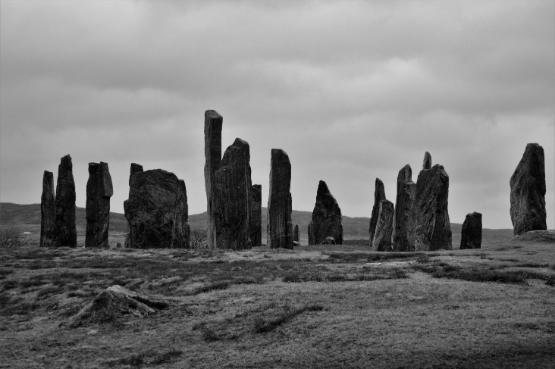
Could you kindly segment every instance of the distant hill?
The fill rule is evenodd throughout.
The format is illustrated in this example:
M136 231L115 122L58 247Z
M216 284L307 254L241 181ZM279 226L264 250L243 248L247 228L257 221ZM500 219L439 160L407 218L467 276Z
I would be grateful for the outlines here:
M34 229L40 225L40 204L23 205L11 203L0 203L0 225L7 225L23 227L30 226ZM343 216L344 239L361 240L368 238L368 234L369 218L363 217L351 217ZM311 212L293 210L292 219L294 225L298 224L300 229L301 243L307 243L308 239L307 231L308 225L311 220ZM123 214L111 212L110 221L110 228L113 233L126 233L128 229L127 221ZM202 230L206 229L207 216L205 211L204 213L189 215L189 223L192 230ZM508 240L512 238L512 231L504 229L500 230L494 230L484 229L484 238L490 238L498 240ZM84 234L86 225L85 214L85 209L77 207L76 211L77 233ZM452 223L453 239L453 244L457 245L460 239L461 225ZM263 239L267 238L266 237L267 211L264 207L262 214L263 234Z

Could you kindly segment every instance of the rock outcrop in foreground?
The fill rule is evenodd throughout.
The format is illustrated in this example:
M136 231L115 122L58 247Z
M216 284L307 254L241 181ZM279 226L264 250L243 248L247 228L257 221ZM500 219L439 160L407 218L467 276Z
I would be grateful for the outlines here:
M292 199L290 191L291 173L291 164L288 156L283 150L277 149L271 149L271 164L268 208L268 245L272 248L284 248L291 249L293 246L293 240L291 215L292 211Z
M262 245L262 185L256 184L252 186L250 193L251 194L250 205L250 241L252 246L258 246Z
M379 206L381 201L386 200L384 185L382 181L378 178L376 178L375 183L374 200L374 204L372 209L372 213L370 218L369 233L369 241L370 247L373 247L373 242L374 236L379 214Z
M411 246L417 251L426 251L452 248L452 235L448 210L449 177L444 169L442 165L436 165L429 169L424 169L419 174L416 186L416 195L411 218L410 241Z
M86 203L86 234L85 247L109 247L108 238L110 207L110 199L113 194L113 186L107 163L101 162L99 163L90 163L88 168L89 176L86 189L87 194Z
M129 224L129 233L126 246L133 248L189 248L189 240L188 210L186 189L184 181L179 179L172 173L158 169L141 172L137 170L133 171L130 180L130 186L129 199L124 202L124 212Z
M43 176L41 203L41 224L40 243L40 247L47 247L55 245L55 218L56 210L55 205L54 184L53 173L48 171L44 171Z
M482 214L475 212L470 214L467 214L464 222L462 226L462 231L461 238L460 249L477 249L481 248L482 238Z
M527 145L523 156L510 180L511 193L510 198L510 211L515 236L526 232L534 230L547 230L546 217L545 197L546 191L544 150L539 144L533 143Z
M372 243L372 249L375 251L392 251L393 249L391 240L392 240L393 227L394 215L394 204L387 200L382 200L379 205L379 209L377 222Z
M410 228L410 220L416 192L416 185L412 180L412 171L410 165L407 165L400 170L397 179L397 195L396 199L393 238L393 249L396 251L413 251L409 240Z
M321 244L328 237L333 237L334 241L334 244L343 244L343 232L341 211L336 200L331 193L326 183L321 180L318 186L315 206L312 215L312 220L309 226L310 231L308 236L309 238L309 245L316 245Z
M251 181L250 150L247 142L237 138L233 144L227 148L218 168L214 174L212 198L212 206L215 230L215 243L217 248L238 250L249 248L251 244L250 237L250 205L252 185Z
M55 223L55 235L56 239L55 246L62 246L77 247L76 219L75 218L76 207L75 203L76 199L75 186L72 168L72 160L70 155L66 155L61 160L58 171L55 201L56 206Z

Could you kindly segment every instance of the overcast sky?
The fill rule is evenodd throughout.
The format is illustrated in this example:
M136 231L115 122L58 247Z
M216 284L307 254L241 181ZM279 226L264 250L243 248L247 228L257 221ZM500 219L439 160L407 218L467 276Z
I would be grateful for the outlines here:
M400 167L410 163L415 181L426 149L432 153L434 163L443 164L450 177L449 213L453 222L463 222L466 212L482 211L486 228L509 228L509 180L528 142L538 142L544 147L546 156L548 227L555 228L555 152L554 83L555 57L554 2L549 0L419 1L382 0L370 1L217 1L157 1L0 0L0 124L0 200L21 203L40 203L42 170L56 171L60 157L69 152L73 158L78 206L84 206L88 161L107 161L114 181L113 211L123 212L122 202L127 198L129 163L140 163L147 169L163 168L186 181L190 214L205 211L203 118L205 109L215 109L224 116L223 141L225 148L238 136L250 142L253 183L261 183L266 203L271 148L282 148L289 154L292 164L293 209L313 210L318 180L325 179L346 216L370 216L375 176L385 181L387 198L395 199L395 181Z

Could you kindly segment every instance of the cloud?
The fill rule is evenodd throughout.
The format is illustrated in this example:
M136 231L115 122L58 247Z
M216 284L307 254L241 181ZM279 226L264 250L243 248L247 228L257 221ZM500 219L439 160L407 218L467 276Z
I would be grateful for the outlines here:
M120 212L126 195L129 162L172 170L187 182L191 212L205 211L203 168L203 111L212 107L224 115L224 146L238 136L250 142L254 182L267 186L271 147L281 147L288 152L293 163L293 187L294 209L312 209L318 179L326 179L346 215L369 215L375 176L385 179L388 198L394 198L396 171L409 162L416 176L425 150L431 151L436 161L444 164L451 177L450 209L453 220L461 222L466 212L482 210L486 227L508 227L508 180L527 142L540 142L546 150L548 190L555 184L553 163L555 134L553 72L554 59L552 1L487 0L478 5L463 1L216 1L130 0L98 2L68 0L55 2L6 0L2 2L0 40L1 201L38 202L43 168L56 169L58 158L68 152L74 156L79 203L83 206L87 161L109 161L116 190L112 207ZM555 192L548 192L548 214L555 212ZM555 217L548 215L550 226L555 228Z

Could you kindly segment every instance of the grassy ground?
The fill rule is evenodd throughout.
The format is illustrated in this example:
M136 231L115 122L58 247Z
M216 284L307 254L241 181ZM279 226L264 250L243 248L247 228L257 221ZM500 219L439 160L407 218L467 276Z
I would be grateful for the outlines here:
M274 251L263 248L242 252L221 252L174 250L128 250L42 249L32 246L15 249L0 249L0 368L474 368L552 368L555 358L555 244L518 241L487 242L483 250L460 250L425 253L372 253L363 246L302 247L294 251ZM69 328L67 322L99 292L114 284L168 300L171 307L144 318L129 316L110 323Z

